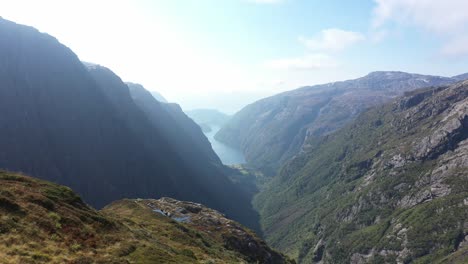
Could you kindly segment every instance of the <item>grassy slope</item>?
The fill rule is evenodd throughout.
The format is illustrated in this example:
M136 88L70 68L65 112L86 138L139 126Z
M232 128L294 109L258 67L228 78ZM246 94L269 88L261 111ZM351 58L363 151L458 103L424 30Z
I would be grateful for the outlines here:
M176 222L170 218L153 212L145 206L145 200L124 200L115 202L100 212L88 206L70 188L14 173L0 171L0 258L3 263L247 263L246 257L236 250L230 250L226 248L223 240L217 235L195 228L189 224Z

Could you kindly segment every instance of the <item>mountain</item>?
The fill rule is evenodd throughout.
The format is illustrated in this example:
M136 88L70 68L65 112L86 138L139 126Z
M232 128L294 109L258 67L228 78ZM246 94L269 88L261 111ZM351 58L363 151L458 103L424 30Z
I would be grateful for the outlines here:
M168 102L161 94L156 91L151 91L151 95L159 102L164 103L168 103ZM127 86L131 89L133 88L137 89L141 89L142 87L144 90L143 86L140 84L130 82L126 82Z
M208 133L212 131L211 125L210 127L209 125L205 123L200 123L202 124L198 124L201 129L203 133Z
M300 88L260 100L247 106L233 116L230 120L217 134L215 138L220 141L243 151L247 161L251 166L261 169L268 174L274 174L281 164L289 159L299 152L307 138L326 135L343 126L358 116L361 112L370 107L384 103L408 91L423 87L452 83L457 79L400 72L373 72L366 76L358 79Z
M0 113L0 168L16 171L21 171L33 176L69 186L82 195L85 201L98 208L120 198L155 198L165 196L202 203L220 211L250 227L257 230L256 214L251 207L250 201L228 178L219 167L220 162L207 145L200 147L201 142L195 143L188 131L175 134L184 145L174 144L174 138L168 138L166 126L172 131L184 129L161 107L159 115L164 118L157 122L134 101L127 86L120 78L107 68L90 64L84 65L72 51L47 34L40 33L36 29L0 19ZM186 153L198 153L194 160L188 161Z
M466 74L456 75L458 76L453 76L452 78L457 80L460 81L467 80L468 78L468 73L464 73Z
M227 123L230 118L230 116L219 111L215 109L193 109L195 110L186 111L186 114L198 124L203 129L205 126L205 130L208 128L213 127L211 126L221 127L226 123ZM205 132L209 132L209 131L203 131Z
M222 163L211 147L211 145L208 140L204 135L199 126L183 112L179 105L172 103L161 103L154 99L149 91L142 86L129 86L131 96L136 104L145 114L155 127L159 127L171 144L175 145L178 149L182 150L180 154L184 157L187 162L191 162L202 165L202 167L209 167L211 163L215 167L223 167ZM187 146L191 146L189 149Z
M3 263L272 263L292 263L287 258L271 249L251 231L214 210L193 202L183 202L168 198L154 199L119 200L98 211L85 204L77 194L67 187L14 173L0 171L0 258Z
M468 80L448 86L418 89L388 103L363 112L357 119L339 130L320 139L310 137L302 152L285 164L280 172L256 198L255 205L260 212L265 235L271 245L293 256L301 263L467 263L468 249Z

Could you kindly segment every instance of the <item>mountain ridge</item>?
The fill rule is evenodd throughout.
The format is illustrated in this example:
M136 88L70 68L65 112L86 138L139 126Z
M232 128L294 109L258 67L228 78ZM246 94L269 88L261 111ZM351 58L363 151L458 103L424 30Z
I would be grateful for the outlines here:
M162 103L168 103L168 102L159 92L155 91L150 91L151 95L158 101ZM142 88L144 89L143 85L137 83L129 82L125 82L126 85L130 87L128 88L138 89Z
M216 139L224 143L243 151L249 164L266 172L270 175L274 175L281 164L295 155L300 151L308 137L319 137L332 132L351 121L360 113L369 107L387 102L393 98L413 89L434 85L448 84L458 81L453 78L415 74L393 71L388 72L380 71L371 73L363 77L356 79L312 86L307 86L262 99L247 106L233 116L229 122L216 134Z

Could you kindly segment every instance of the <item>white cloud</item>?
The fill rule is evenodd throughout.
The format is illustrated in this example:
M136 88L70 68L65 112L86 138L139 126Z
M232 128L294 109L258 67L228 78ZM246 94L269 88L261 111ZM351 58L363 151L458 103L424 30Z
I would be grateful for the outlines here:
M320 34L313 38L308 39L304 37L299 37L299 41L305 45L308 48L312 50L332 52L338 52L343 50L365 39L364 35L358 32L350 31L334 28L321 30Z
M265 66L272 69L287 70L311 70L337 67L338 63L334 59L329 56L325 54L307 54L307 55L300 57L282 59L272 60L265 63Z
M364 35L358 32L348 31L335 28L329 28L321 31L318 35L313 38L308 39L304 37L299 37L299 42L303 44L310 52L297 57L278 59L268 61L263 65L268 68L277 70L304 71L323 69L335 68L340 65L333 55L331 57L331 53L342 51L351 46L365 39Z
M377 6L374 10L373 26L378 27L392 20L402 23L411 23L425 28L434 31L442 33L457 31L465 28L468 22L468 1L464 0L380 0L375 0Z
M468 45L468 38L457 37L468 34L468 0L375 0L377 5L373 11L372 29L376 30L380 30L391 23L403 25L415 26L436 34L447 39L447 42L442 49L442 53L448 55L459 55L468 54L468 48L463 47Z

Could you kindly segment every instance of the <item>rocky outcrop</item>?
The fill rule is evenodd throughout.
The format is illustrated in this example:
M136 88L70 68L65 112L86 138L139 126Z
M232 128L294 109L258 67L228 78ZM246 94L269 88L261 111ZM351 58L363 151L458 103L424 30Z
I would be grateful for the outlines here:
M293 263L284 256L268 247L265 242L260 239L252 232L238 223L227 218L222 214L214 210L197 203L180 201L170 198L165 197L157 200L148 200L140 199L119 201L105 208L104 211L112 215L123 211L130 218L132 213L142 211L151 212L154 217L158 217L166 218L181 224L181 226L196 230L216 241L226 250L234 252L248 263L261 263L270 264Z
M218 212L196 203L182 202L173 199L165 198L158 200L122 200L114 202L99 212L82 201L80 197L69 188L19 174L0 171L0 255L1 263L9 264L18 263L271 263L275 264L292 263L287 258L271 249L251 231L243 227L238 223L228 219ZM234 241L241 247L234 247L228 241ZM160 214L161 210L165 210L165 214Z

